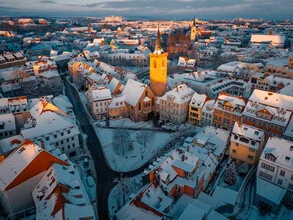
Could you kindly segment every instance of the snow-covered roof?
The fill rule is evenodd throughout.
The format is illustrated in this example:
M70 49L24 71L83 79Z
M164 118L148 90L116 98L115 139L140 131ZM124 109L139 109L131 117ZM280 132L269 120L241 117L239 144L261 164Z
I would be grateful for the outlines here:
M259 146L260 142L264 136L264 131L260 129L247 125L239 123L240 122L235 122L232 133L235 134L231 136L231 141L238 143L242 145L245 145L253 149L258 150L259 150ZM245 141L246 140L249 142L241 141L240 137L245 137Z
M199 146L203 146L203 147L211 152L216 156L218 157L224 154L228 140L228 139L230 132L222 129L216 128L211 126L207 126L202 129L202 131L197 133L194 137L194 144Z
M251 37L250 42L258 43L267 42L272 42L274 44L280 45L284 44L285 40L285 36L277 35L270 35L256 34L252 34Z
M12 153L0 163L0 188L3 192L7 188L14 179L31 163L43 150L38 146L32 142L30 141L25 141L19 148Z
M57 70L50 70L40 73L40 77L41 76L45 78L51 78L60 77L60 76Z
M267 142L263 151L261 155L261 160L266 160L265 158L266 154L270 154L274 155L276 159L274 163L279 166L283 167L289 170L293 171L293 142L283 139L275 137L270 137Z
M132 79L129 79L126 84L122 93L125 97L125 102L133 106L136 106L143 93L147 87L147 85L139 82Z
M182 104L190 101L192 97L193 93L194 95L194 90L189 87L185 84L181 84L174 87L174 88L166 93L164 93L166 94L158 99L162 100L169 101L169 100L173 102L173 103Z
M109 89L107 87L103 86L95 86L95 85L91 87L88 91L89 95L91 96L91 100L94 102L96 101L100 101L105 100L112 99L111 93Z
M221 92L218 97L214 106L214 108L219 109L223 111L227 111L225 110L224 109L224 105L226 105L233 108L230 110L233 111L234 114L241 114L245 107L246 103L246 99L244 98L232 95L231 95Z
M114 97L108 107L109 108L117 108L121 107L126 106L125 101L125 96L121 95L123 96L120 96Z
M256 180L256 194L278 205L281 203L284 196L287 190L277 185L263 179L259 177L257 177Z
M26 139L31 139L41 137L41 136L50 134L54 132L59 132L62 130L71 130L70 135L65 132L65 134L70 136L77 135L79 132L74 123L69 117L66 113L56 106L48 101L42 100L29 111L31 116L27 121L24 127L26 127L21 131L21 135Z
M65 219L69 219L94 218L94 212L90 204L90 202L83 186L81 179L77 170L73 165L62 165L54 163L44 174L42 178L36 187L33 191L33 196L36 207L36 214L38 219L49 219L53 217L60 216L64 216Z
M11 131L15 131L16 129L15 116L12 114L3 114L5 115L0 115L0 133Z
M207 101L206 101L202 109L202 112L208 113L212 114L210 113L213 113L213 108L216 101L217 100L212 99Z
M265 105L275 107L283 108L289 110L293 111L293 97L277 93L274 93L261 90L255 89L249 99L249 101L256 102Z
M238 70L245 68L246 64L242 62L234 61L229 63L223 64L217 68L218 71L231 72L233 73L237 71Z
M201 109L205 103L206 99L207 99L207 95L203 94L198 94L200 93L195 92L191 100L189 105L196 108L200 108Z

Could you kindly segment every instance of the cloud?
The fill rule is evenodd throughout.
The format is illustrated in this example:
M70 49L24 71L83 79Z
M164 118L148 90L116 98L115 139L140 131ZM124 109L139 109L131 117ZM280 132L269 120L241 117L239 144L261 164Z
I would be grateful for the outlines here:
M89 3L79 4L67 3L62 4L64 5L74 7L88 7L90 8L100 6L104 4L102 3Z
M59 4L57 2L50 0L42 0L39 2L43 3L48 4Z
M17 9L13 7L1 6L0 7L0 11L5 10L3 11L8 10L15 10Z

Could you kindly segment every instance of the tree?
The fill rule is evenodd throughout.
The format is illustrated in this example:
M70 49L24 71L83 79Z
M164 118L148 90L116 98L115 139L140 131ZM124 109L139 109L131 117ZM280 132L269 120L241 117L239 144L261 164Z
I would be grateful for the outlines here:
M224 178L225 183L229 185L230 186L235 185L237 180L237 173L236 169L235 162L231 162L227 169L226 170L224 176L225 180Z
M128 150L129 149L131 141L130 136L130 132L128 130L122 129L115 129L113 133L113 138L114 144L113 142L114 147L114 151L118 154L121 154L121 151L123 156L124 156L127 149Z

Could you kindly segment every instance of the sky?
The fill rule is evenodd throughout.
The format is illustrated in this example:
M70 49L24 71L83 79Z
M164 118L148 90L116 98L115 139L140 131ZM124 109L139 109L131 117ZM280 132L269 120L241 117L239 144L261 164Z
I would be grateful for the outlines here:
M202 19L231 19L239 17L246 18L257 18L281 20L288 19L293 20L293 0L0 0L0 16L42 16L46 17L51 16L84 16L101 17L113 15L118 15L128 17L141 17L173 19L184 19L194 17Z

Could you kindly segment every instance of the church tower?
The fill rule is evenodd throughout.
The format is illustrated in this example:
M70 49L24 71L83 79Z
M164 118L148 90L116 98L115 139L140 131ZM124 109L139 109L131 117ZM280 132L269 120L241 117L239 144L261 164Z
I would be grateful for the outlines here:
M190 38L191 41L195 41L197 37L197 30L195 24L195 19L194 17L191 29Z
M92 31L92 29L91 24L88 24L88 33L91 33Z
M155 49L153 53L151 54L150 55L150 84L151 88L155 95L160 97L164 95L167 89L167 58L168 54L163 52L162 48L162 44L160 34L159 27L158 30Z

